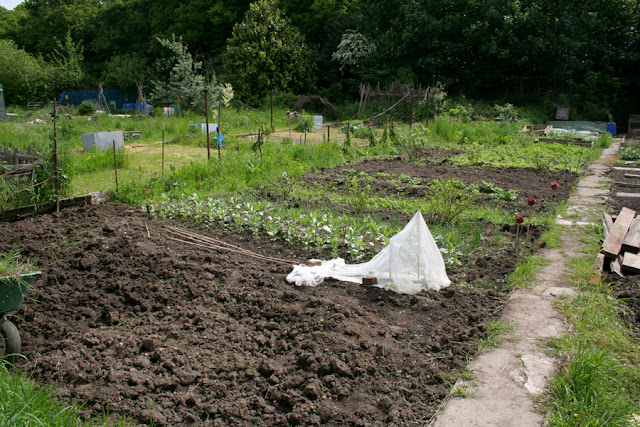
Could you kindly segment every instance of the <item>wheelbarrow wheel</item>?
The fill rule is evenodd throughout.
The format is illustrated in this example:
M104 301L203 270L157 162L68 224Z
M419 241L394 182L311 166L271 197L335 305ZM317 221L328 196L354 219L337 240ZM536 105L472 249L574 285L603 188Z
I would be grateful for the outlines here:
M21 350L21 338L17 328L10 320L3 320L0 326L0 357L6 359L12 363L15 361L16 355L20 354Z

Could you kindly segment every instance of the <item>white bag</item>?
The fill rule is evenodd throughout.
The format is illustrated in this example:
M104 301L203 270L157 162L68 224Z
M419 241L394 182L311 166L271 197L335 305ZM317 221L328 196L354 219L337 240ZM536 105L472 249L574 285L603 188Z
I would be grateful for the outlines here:
M420 211L418 211L403 230L391 238L388 245L383 249L367 263L347 265L342 258L324 261L318 266L297 265L287 277L287 281L297 285L316 286L328 277L349 282L362 283L362 277L375 277L378 282L377 286L403 294L415 294L423 290L439 290L450 285L450 281L447 276L443 258L426 224Z

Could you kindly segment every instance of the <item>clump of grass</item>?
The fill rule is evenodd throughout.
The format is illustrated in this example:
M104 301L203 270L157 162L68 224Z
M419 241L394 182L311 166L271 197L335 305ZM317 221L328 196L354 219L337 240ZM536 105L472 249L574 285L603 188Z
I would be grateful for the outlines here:
M551 425L558 426L600 426L609 425L613 426L632 425L632 417L639 411L637 397L640 390L640 377L637 369L624 360L612 358L605 350L601 350L586 342L578 342L573 350L570 362L550 385L550 392L555 401L551 406L552 412L548 420Z
M76 408L59 403L55 398L55 390L49 386L40 386L22 374L9 369L10 365L5 362L0 362L0 425L11 426L68 426L81 425L78 417Z
M33 264L20 255L18 247L14 247L7 253L0 254L0 277L7 276L18 276L22 274L30 273L35 271Z
M540 257L531 256L519 264L513 272L508 277L507 281L508 285L514 288L531 288L533 285L534 278L540 266L547 265L550 261Z
M487 325L487 336L477 341L478 352L481 352L488 348L496 347L502 344L502 340L504 335L513 331L515 328L514 326L498 320L491 320Z

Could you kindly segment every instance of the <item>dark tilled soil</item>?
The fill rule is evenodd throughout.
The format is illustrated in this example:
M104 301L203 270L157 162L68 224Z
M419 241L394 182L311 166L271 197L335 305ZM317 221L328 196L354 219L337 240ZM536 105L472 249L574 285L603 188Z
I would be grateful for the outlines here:
M611 170L608 177L614 181L614 185L609 202L610 210L610 214L617 215L623 206L640 213L640 197L636 198L628 197L616 197L617 193L640 193L640 188L622 185L620 184L640 185L640 180L632 177L628 177L628 175L640 175L640 173L636 173L628 171L623 171Z
M349 177L349 169L367 174L376 193L380 195L397 195L409 197L423 197L428 184L433 179L442 179L455 178L462 181L467 185L484 181L492 184L506 191L513 190L518 191L517 201L511 202L493 200L490 204L499 204L517 211L528 212L527 197L532 196L537 199L536 211L545 211L550 209L555 202L567 199L578 176L576 173L565 171L547 171L530 168L502 168L454 166L438 151L428 153L432 159L441 159L437 163L429 162L423 165L409 163L400 158L377 160L370 160L337 168L324 168L313 174L305 175L304 180L307 184L319 183L332 188L348 190L344 181ZM400 185L375 177L379 172L398 176L403 175L423 179L423 185ZM561 185L556 191L551 188L553 180ZM480 202L488 202L486 195Z
M101 418L104 410L115 416L123 415L138 425L425 425L476 348L475 341L485 336L484 324L500 312L503 299L496 291L515 266L512 254L515 225L499 228L489 224L482 226L483 251L461 254L461 263L447 269L453 284L441 292L423 292L413 297L330 280L315 288L298 288L285 282L291 266L269 263L234 253L209 250L170 240L165 225L175 225L272 257L304 261L317 255L292 246L212 228L147 217L140 210L117 203L64 210L60 213L0 225L0 252L18 245L43 273L13 319L22 333L24 360L18 360L19 368L57 386L62 401L83 404L83 418ZM515 210L526 207L526 196L536 196L539 209L567 197L575 175L562 176L530 169L453 168L445 158L452 153L437 150L427 155L438 162L419 167L397 159L365 162L308 175L302 180L328 182L344 176L343 169L356 169L373 176L379 171L428 179L455 177L468 183L486 180L506 190L520 190L520 199L512 205ZM391 191L375 180L374 191ZM549 183L558 180L561 188L553 193Z
M429 418L474 349L473 341L484 335L483 323L499 311L501 302L497 292L463 288L455 284L440 293L427 292L412 297L330 280L315 288L295 288L284 280L291 267L267 263L233 253L210 251L166 239L165 220L150 219L128 205L108 204L65 210L60 213L1 225L0 251L19 245L43 272L13 319L22 333L24 360L18 362L19 367L46 382L57 385L61 400L84 404L83 417L102 417L103 407L111 414L123 414L138 424L171 425L276 425L299 424L397 425L422 424ZM306 254L286 247L230 233L201 229L202 233L257 252L281 258L305 260ZM486 275L499 263L484 259L467 268Z

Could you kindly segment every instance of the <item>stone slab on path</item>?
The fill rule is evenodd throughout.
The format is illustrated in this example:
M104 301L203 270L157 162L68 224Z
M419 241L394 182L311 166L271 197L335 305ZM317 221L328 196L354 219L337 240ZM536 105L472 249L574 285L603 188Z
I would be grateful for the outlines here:
M431 424L435 427L482 426L544 426L544 417L536 407L534 399L542 394L557 371L558 362L546 354L542 349L550 338L561 335L565 330L565 321L554 307L554 303L570 297L577 292L566 283L565 274L568 270L568 261L579 254L573 251L580 246L579 239L573 231L573 227L600 222L599 213L609 192L604 190L610 183L605 176L612 167L621 144L617 142L603 152L600 158L589 166L588 175L578 185L577 190L568 201L567 219L560 217L555 222L564 226L561 249L543 249L536 254L547 261L536 275L532 289L520 289L513 292L501 316L501 321L514 326L513 332L505 335L500 346L483 352L470 362L468 367L472 374L472 381L457 381L454 388L463 389L465 397L452 395L445 401Z

